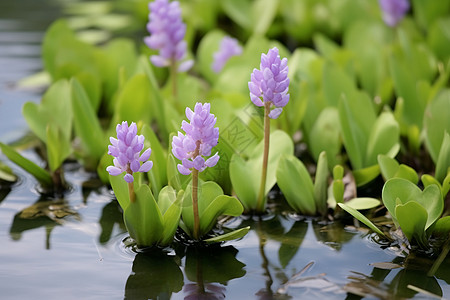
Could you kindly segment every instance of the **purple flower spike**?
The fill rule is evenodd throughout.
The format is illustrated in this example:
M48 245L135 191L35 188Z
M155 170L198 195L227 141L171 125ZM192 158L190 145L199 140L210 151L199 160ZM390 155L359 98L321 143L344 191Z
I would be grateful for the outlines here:
M182 162L182 163L177 166L180 173L184 175L189 175L193 168L201 172L207 168L205 167L212 167L216 165L219 159L218 153L205 160L205 157L210 156L212 148L217 145L219 136L219 129L214 127L217 119L214 115L210 113L210 104L206 103L204 104L197 102L193 112L190 108L186 108L186 116L190 122L182 121L182 128L186 134L184 135L180 132L178 132L178 136L173 136L172 147L172 152L174 156Z
M181 62L186 56L187 43L183 40L186 32L186 25L182 22L181 11L178 0L170 2L167 0L156 0L153 2L149 3L149 11L150 9L149 20L147 26L150 36L144 38L144 41L149 48L159 50L159 55L154 55L150 57L151 62L158 67L165 67L170 66L172 62ZM192 59L181 63L178 67L178 71L181 72L186 71L191 68L193 64Z
M129 127L128 126L127 120L116 126L117 139L112 137L110 139L111 145L108 146L108 154L116 158L113 159L114 166L108 166L106 169L111 176L116 176L125 172L124 180L129 183L133 182L134 179L132 175L135 172L147 172L152 168L153 164L149 159L151 152L150 148L146 149L141 155L140 153L144 147L144 135L137 135L137 126L133 121Z
M383 20L387 25L391 27L396 27L397 23L401 21L409 9L410 5L408 0L379 0L380 8L381 6Z
M274 119L278 118L282 111L282 108L289 102L289 94L287 94L289 85L287 58L280 59L278 49L275 47L270 49L267 54L262 53L261 58L260 69L254 69L251 75L251 80L248 84L251 101L257 106L264 106L264 103L270 103L270 107L274 106L269 115L270 118Z
M212 69L215 73L219 73L222 69L228 60L233 56L241 55L243 50L236 39L228 36L225 36L222 40L218 51L214 53L213 58L214 56L214 61L212 65Z

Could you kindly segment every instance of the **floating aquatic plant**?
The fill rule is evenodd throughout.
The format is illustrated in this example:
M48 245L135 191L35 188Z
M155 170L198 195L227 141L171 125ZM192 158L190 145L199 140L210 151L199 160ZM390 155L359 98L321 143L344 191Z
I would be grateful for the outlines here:
M139 174L149 172L153 165L153 162L149 160L151 149L147 149L141 154L144 147L144 135L137 135L137 127L134 122L130 125L125 121L116 126L117 138L111 137L111 144L108 148L108 153L114 157L113 164L115 165L107 167L110 177L111 184L115 193L116 197L124 212L123 217L128 231L139 247L159 245L164 246L168 245L173 242L173 237L178 226L181 212L181 201L183 194L181 190L177 195L174 189L169 186L162 188L156 200L153 195L150 188L147 184L143 183L141 178L134 180ZM117 176L124 173L123 177Z
M151 62L158 67L170 67L173 83L173 92L176 96L176 73L189 70L193 64L193 60L184 60L187 52L187 44L184 38L186 30L186 26L182 21L180 5L178 1L160 0L155 0L149 4L149 21L146 25L150 35L143 40L149 48L159 50L159 54L150 56Z
M217 163L220 157L217 153L205 160L205 158L211 155L212 148L217 145L219 137L219 129L214 127L217 119L210 111L210 103L204 104L197 102L193 112L190 108L186 108L186 116L190 122L189 123L183 120L181 128L185 131L185 135L178 131L178 135L173 137L172 146L172 154L182 162L177 167L179 172L184 175L192 174L192 179L191 184L186 191L185 196L183 212L183 222L185 231L196 240L200 239L211 230L220 215L226 215L237 216L241 214L243 210L242 206L236 198L224 195L222 189L214 182L199 182L199 172L204 171L208 167L214 167ZM249 228L245 228L234 232L245 235ZM218 237L206 241L220 241ZM237 235L233 235L232 238L237 238ZM190 207L190 202L192 205L192 210Z
M280 59L277 47L275 47L269 50L267 54L262 53L261 58L260 69L254 69L251 75L251 80L248 84L251 101L258 107L264 107L264 153L262 165L261 181L257 203L255 208L257 212L262 213L265 207L265 188L267 176L267 169L269 153L270 135L270 119L275 119L279 117L284 107L289 102L289 93L288 95L289 84L287 58Z

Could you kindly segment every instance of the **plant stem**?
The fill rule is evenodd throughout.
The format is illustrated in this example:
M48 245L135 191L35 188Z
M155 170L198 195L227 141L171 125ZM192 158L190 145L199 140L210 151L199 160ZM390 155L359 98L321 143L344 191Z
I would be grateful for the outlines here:
M270 107L271 102L265 102L264 105L264 144L263 163L262 168L260 188L256 206L256 213L263 213L265 206L265 189L267 174L268 156L269 152L270 132L270 121L269 117Z
M192 196L193 206L194 224L193 235L194 239L198 240L199 238L200 224L198 206L198 173L199 173L197 169L193 168L192 173ZM195 157L199 154L200 148L200 141L196 141L196 148L194 152L193 157Z
M133 203L135 202L135 197L134 186L132 182L130 183L128 183L128 187L129 193L130 202Z
M199 171L194 168L192 172L192 196L193 206L194 222L194 226L193 235L194 239L198 239L199 237L199 229L200 225L199 222L198 201L198 172Z

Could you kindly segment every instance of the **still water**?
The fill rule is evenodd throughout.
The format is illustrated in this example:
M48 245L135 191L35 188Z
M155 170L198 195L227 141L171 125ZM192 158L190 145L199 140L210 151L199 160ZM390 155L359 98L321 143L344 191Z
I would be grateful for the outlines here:
M2 185L0 189L0 299L224 299L316 299L323 297L330 299L391 299L396 298L433 299L433 296L417 289L422 289L450 300L450 259L444 262L434 277L425 276L434 261L427 258L405 258L399 249L378 244L369 232L338 224L329 224L280 213L260 219L247 217L230 220L229 226L252 226L249 234L241 240L206 249L189 249L179 246L164 253L158 252L135 253L124 245L127 237L119 206L110 190L100 184L93 174L88 173L75 164L65 164L66 178L73 188L61 199L51 199L37 193L36 180L10 163L20 179L13 187ZM27 133L27 126L21 115L21 107L25 101L39 101L41 91L16 89L16 82L41 70L40 43L46 28L56 18L63 15L65 2L51 1L16 0L0 1L0 141L11 142ZM30 151L23 153L35 162L42 163L37 155Z

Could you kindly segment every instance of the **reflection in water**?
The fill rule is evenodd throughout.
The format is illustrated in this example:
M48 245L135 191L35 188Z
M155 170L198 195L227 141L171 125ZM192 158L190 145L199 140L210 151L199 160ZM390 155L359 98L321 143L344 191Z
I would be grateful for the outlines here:
M13 240L20 240L23 232L29 230L41 227L46 227L46 249L50 249L50 238L51 232L55 226L63 224L63 218L67 216L73 216L76 220L80 220L79 214L69 206L65 199L50 200L42 196L37 202L21 211L15 215L10 230L10 234Z
M170 299L171 295L181 290L183 286L183 275L178 265L175 261L176 257L167 255L161 251L156 249L148 253L138 253L135 257L132 268L132 272L128 278L125 288L125 299Z
M214 245L204 248L195 248L191 247L187 249L186 256L185 274L188 280L192 282L184 286L183 290L185 294L185 299L225 299L225 287L230 280L237 278L243 277L246 273L244 269L245 265L236 258L238 250L232 246L219 247L221 245Z
M375 267L369 275L354 272L347 278L351 281L345 285L344 289L354 295L349 295L346 299L360 299L364 297L376 297L380 299L407 299L412 298L419 293L425 294L433 298L440 298L443 294L442 290L437 280L434 276L427 276L427 272L424 268L432 265L431 259L428 264L423 262L420 265L415 263L417 262L417 257L414 257L414 265L407 263L411 258L404 259L397 256L390 265L394 266L402 265L406 267L399 270L395 269L383 269ZM398 272L389 283L388 280L388 275L394 272Z
M1 203L11 191L11 187L9 186L2 186L1 184L1 180L0 183L0 205Z
M333 249L338 251L342 249L342 245L350 241L356 234L351 233L347 230L341 224L335 223L331 223L324 226L313 226L315 235L317 240L328 246Z
M102 212L101 217L99 221L101 228L101 232L99 238L99 242L102 244L106 244L110 240L115 224L118 224L121 229L125 232L126 230L123 219L119 204L115 199L104 206Z

